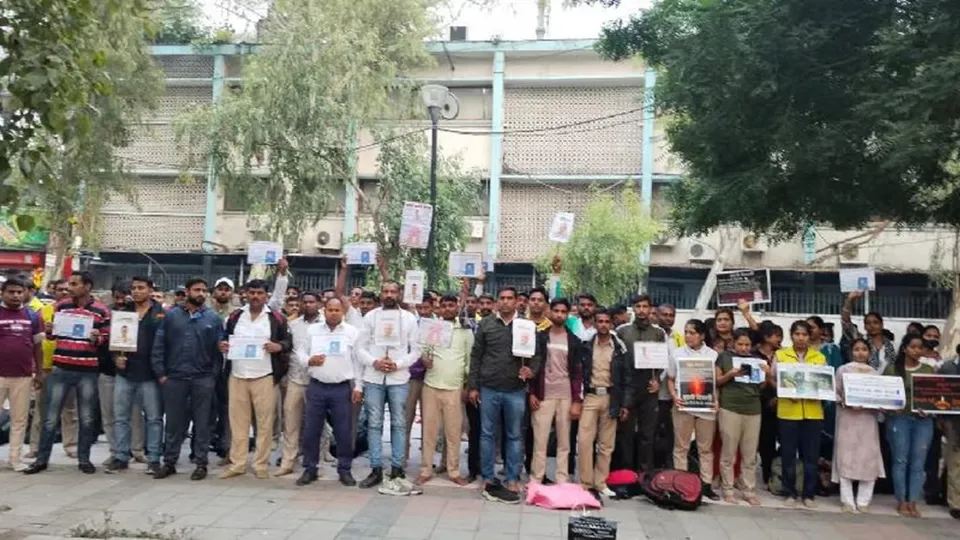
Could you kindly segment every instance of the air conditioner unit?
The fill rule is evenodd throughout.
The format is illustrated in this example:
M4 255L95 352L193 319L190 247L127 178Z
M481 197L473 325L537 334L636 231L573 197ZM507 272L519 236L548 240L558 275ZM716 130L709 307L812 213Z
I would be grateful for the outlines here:
M840 265L847 266L854 266L865 265L869 263L869 255L865 246L852 243L839 245L838 256Z
M327 230L320 230L316 235L314 245L315 249L320 250L337 250L341 249L341 233Z
M664 230L659 232L653 240L652 243L653 246L666 247L671 247L675 246L677 242L677 238L672 235L669 231Z
M716 257L715 251L709 246L700 242L692 242L688 247L688 257L691 262L713 262Z
M478 240L484 238L484 230L485 228L483 220L468 220L468 227L470 231L470 238Z
M768 250L768 246L767 241L755 234L751 233L743 235L741 242L741 250L745 253L762 253Z

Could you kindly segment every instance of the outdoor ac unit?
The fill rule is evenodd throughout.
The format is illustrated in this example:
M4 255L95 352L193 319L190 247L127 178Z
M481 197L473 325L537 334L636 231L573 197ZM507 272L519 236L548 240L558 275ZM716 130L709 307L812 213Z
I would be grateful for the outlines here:
M655 246L666 247L672 247L676 245L677 239L667 231L660 231L651 243Z
M850 266L864 265L869 263L869 259L867 249L863 246L852 243L847 244L842 244L839 248L838 252L840 265L852 265Z
M712 248L705 244L700 242L692 242L688 247L688 257L691 262L713 262L715 259L715 252Z
M468 226L470 230L470 239L482 239L484 236L484 222L480 220L468 220Z
M762 238L755 234L749 233L751 234L746 234L742 237L741 246L742 252L747 253L763 253L768 249L768 245L765 239Z
M316 236L314 246L317 250L339 250L341 247L341 233L324 230L320 230Z

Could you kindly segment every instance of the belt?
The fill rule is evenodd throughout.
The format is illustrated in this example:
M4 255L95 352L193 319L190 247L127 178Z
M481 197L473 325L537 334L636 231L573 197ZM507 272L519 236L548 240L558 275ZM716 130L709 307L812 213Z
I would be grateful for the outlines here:
M593 394L599 396L604 396L609 395L613 387L607 387L587 388L585 391L586 394Z
M311 378L311 384L319 384L331 386L336 386L345 384L349 384L352 380L346 380L335 383L328 383L321 381L320 381L315 378Z

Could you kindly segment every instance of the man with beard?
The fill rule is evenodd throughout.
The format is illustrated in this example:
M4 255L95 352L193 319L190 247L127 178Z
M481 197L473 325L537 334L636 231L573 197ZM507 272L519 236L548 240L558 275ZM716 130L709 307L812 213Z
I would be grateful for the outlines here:
M283 401L283 443L280 467L274 475L280 477L292 474L296 458L300 449L306 393L310 382L310 377L307 368L301 360L308 352L310 343L309 330L312 326L323 324L324 320L320 313L319 295L313 292L305 292L300 299L303 310L303 315L289 323L294 347L294 360L291 364L287 375L287 388Z
M223 361L218 345L224 330L219 317L205 306L208 285L203 279L193 278L186 283L187 298L183 305L175 306L167 312L156 333L151 358L153 373L161 386L166 422L163 464L154 474L154 479L162 479L176 473L175 465L178 461L187 426L192 421L196 428L192 444L196 467L190 480L203 480L207 475L207 459L211 430L210 416L216 383Z
M482 294L479 298L478 302L477 319L478 321L493 314L496 305L496 301L492 295L488 294Z
M227 386L227 373L222 368L216 382L216 386L210 419L212 428L211 448L221 458L218 464L222 466L229 464L228 456L231 438L229 424ZM233 311L239 307L239 302L234 297L235 284L229 277L221 277L216 281L212 295L207 305L221 320L224 327L227 318Z

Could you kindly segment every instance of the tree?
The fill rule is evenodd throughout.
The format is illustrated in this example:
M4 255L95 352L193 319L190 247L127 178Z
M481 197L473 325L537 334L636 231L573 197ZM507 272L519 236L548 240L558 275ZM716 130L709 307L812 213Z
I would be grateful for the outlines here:
M402 280L404 270L420 268L426 269L426 251L404 248L399 245L402 210L406 201L429 202L430 185L429 178L430 164L428 147L425 136L419 135L402 137L384 137L380 148L378 181L375 190L366 196L371 205L370 213L374 224L372 232L360 235L358 240L375 242L390 276ZM479 172L465 171L459 159L439 156L437 172L437 202L434 212L435 227L436 273L440 290L459 290L459 284L445 278L450 253L464 249L467 231L465 218L481 205L480 196L481 181ZM380 277L371 271L370 278L376 280Z
M633 188L627 187L616 198L608 191L598 191L586 207L582 215L576 216L572 234L567 244L557 244L556 249L540 258L536 264L542 274L554 274L554 262L557 256L562 263L559 278L564 295L569 297L583 291L589 291L596 296L599 302L606 305L617 302L634 290L647 270L641 263L646 248L653 240L661 228L644 209L640 197Z
M435 33L431 12L435 0L275 0L263 28L262 44L257 53L245 58L242 90L227 92L219 103L194 110L178 121L177 137L186 153L184 168L206 167L209 159L223 190L229 191L259 219L261 228L275 239L290 238L325 214L336 190L342 190L345 181L353 182L351 167L354 134L374 127L386 119L405 117L415 94L398 78L432 62L424 42Z
M811 224L829 224L838 229L861 228L876 222L892 225L960 224L960 193L955 163L960 144L960 91L954 82L960 75L960 5L949 0L922 0L906 3L895 0L800 0L720 2L695 0L664 0L630 18L610 23L602 32L599 51L609 59L619 60L638 54L661 72L657 87L657 105L673 119L667 131L672 151L683 160L688 174L670 193L673 223L680 233L700 233L728 224L780 238L793 238Z

